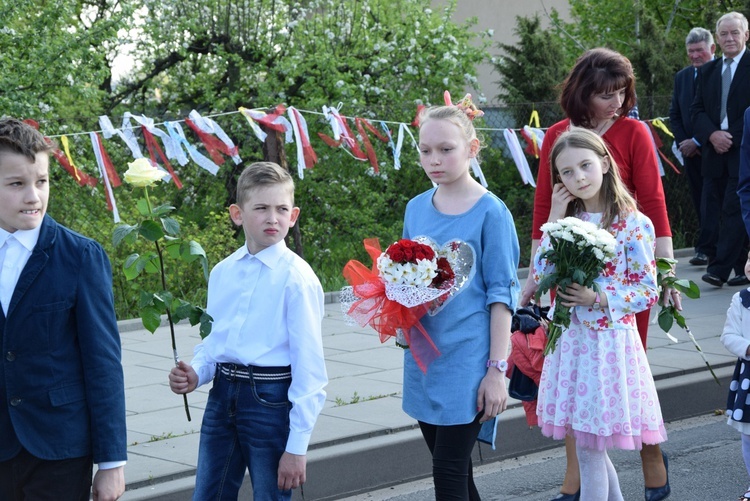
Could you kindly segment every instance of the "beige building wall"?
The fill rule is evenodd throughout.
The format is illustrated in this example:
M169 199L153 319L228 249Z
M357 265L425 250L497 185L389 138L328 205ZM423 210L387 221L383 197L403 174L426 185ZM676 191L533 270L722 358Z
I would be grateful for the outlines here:
M478 32L493 30L492 43L490 54L495 57L499 57L502 52L496 45L500 43L515 45L518 41L514 32L517 16L524 16L528 17L538 13L545 28L550 24L546 12L550 12L554 7L564 19L569 15L569 7L568 0L457 0L457 6L454 20L460 24L470 17L476 17L478 21L474 28ZM497 101L499 75L495 72L492 64L488 62L478 67L478 78L480 90L467 88L467 92L471 92L475 96L483 95L489 104ZM433 0L433 4L437 7L446 5L449 0Z

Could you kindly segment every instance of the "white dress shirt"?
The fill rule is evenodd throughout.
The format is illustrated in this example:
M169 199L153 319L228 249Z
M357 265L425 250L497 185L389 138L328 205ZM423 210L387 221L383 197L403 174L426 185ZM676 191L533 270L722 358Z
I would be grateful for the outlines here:
M326 372L321 333L324 304L323 290L317 277L307 263L287 248L284 240L251 256L246 244L214 267L209 278L207 312L213 317L212 332L195 349L192 364L199 377L199 386L213 380L217 363L230 363L268 367L292 366L292 382L287 396L294 406L290 412L290 433L286 447L287 452L301 455L306 453L313 427L325 401L324 387L328 381Z
M729 69L731 72L732 80L737 68L740 61L744 55L746 48L743 47L742 51L737 55L729 65ZM728 123L728 119L726 116L720 125L721 130L727 130L729 127ZM722 72L724 69L726 57L722 57Z
M4 314L7 316L11 299L21 273L29 259L38 240L41 229L41 225L31 230L18 230L11 234L0 227L0 300Z

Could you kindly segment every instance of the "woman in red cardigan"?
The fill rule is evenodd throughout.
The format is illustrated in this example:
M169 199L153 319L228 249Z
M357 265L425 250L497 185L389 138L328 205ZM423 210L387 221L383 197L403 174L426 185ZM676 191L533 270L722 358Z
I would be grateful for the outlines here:
M639 121L626 117L636 103L635 79L630 61L620 53L604 48L588 50L579 58L562 85L560 104L567 117L546 130L542 148L534 204L530 274L523 289L520 304L526 305L537 291L533 278L533 259L542 236L541 225L547 222L553 197L570 197L567 191L551 185L549 154L558 136L569 128L580 127L594 131L603 138L619 168L622 179L639 204L639 208L654 224L656 235L656 256L673 258L672 238L656 154L648 127ZM659 501L668 497L670 492L665 459L658 445L644 445L641 454L645 485L645 501ZM566 441L567 465L566 474L558 501L577 501L580 491L580 477L573 438L568 437ZM645 350L649 318L649 310L636 315L638 330ZM671 291L671 298L677 308L681 309L679 292Z

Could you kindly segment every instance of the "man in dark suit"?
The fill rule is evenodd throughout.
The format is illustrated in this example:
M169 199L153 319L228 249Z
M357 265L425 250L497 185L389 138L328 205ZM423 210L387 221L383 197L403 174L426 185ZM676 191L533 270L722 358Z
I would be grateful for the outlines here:
M745 225L746 231L750 236L750 106L745 110L744 121L743 137L741 142L739 179L738 194L740 201L742 211L742 215Z
M126 435L124 389L120 342L115 315L110 263L101 245L56 223L46 212L49 195L49 146L38 131L18 120L3 117L0 121L0 325L2 352L0 359L0 500L47 500L56 499L88 501L92 493L96 501L113 501L121 496L125 487L123 469L126 458ZM98 465L92 488L93 462Z
M693 136L693 129L690 112L690 108L695 96L695 81L698 69L714 57L715 46L712 34L706 29L698 27L691 29L686 38L686 48L691 64L675 74L674 88L670 110L670 126L675 138L675 142L683 159L683 164L690 189L691 196L699 223L699 232L695 247L695 256L688 261L693 265L707 265L708 256L714 257L715 253L715 242L709 242L710 230L702 225L700 211L702 192L701 159L699 146Z
M723 52L723 57L706 63L698 70L696 94L691 110L694 137L701 145L703 192L700 218L713 228L717 244L715 259L710 260L702 280L719 288L725 283L732 285L744 285L749 282L743 273L747 235L736 228L744 227L737 193L740 157L740 145L743 133L743 113L750 104L750 59L746 46L749 34L747 18L740 13L731 12L718 19L716 30L716 40ZM733 278L729 278L732 269L737 275Z

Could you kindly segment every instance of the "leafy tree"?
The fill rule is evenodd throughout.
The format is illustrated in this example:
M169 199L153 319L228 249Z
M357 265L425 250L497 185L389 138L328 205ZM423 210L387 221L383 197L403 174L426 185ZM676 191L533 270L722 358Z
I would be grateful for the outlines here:
M96 117L99 113L98 105L108 92L111 79L110 65L118 39L118 30L132 13L129 3L106 0L0 0L0 108L4 114L27 118L44 119L65 118L68 125L80 123L81 117Z
M342 114L411 122L417 103L441 102L444 88L457 92L467 84L476 84L476 64L486 58L487 42L469 29L474 21L458 24L451 21L456 2L434 11L429 0L276 0L270 3L253 0L28 0L24 2L0 0L0 105L3 113L38 119L45 135L68 133L75 164L94 176L97 172L89 138L70 133L98 129L97 117L106 113L117 126L124 110L160 119L182 119L193 108L205 114L284 103L315 112L325 105L344 103ZM316 132L331 132L327 122L306 114L320 163L297 183L305 254L317 271L331 277L326 290L334 289L346 258L359 258L362 237L380 236L385 242L400 235L404 203L413 194L430 186L416 163L416 153L407 145L403 149L401 171L390 170L390 148L374 140L384 174L375 174L367 164L317 142ZM230 161L223 165L217 178L191 164L177 170L186 188L177 192L170 184L158 188L178 208L186 236L204 241L211 265L238 245L225 213L240 167ZM104 243L114 264L118 315L128 318L137 311L137 291L120 276L126 250L111 247L112 215L105 210L104 187L82 188L53 162L51 212L58 220ZM241 118L216 118L238 144L244 163L262 159L262 148ZM181 272L169 279L189 301L199 303L206 292L199 279ZM133 45L131 73L114 82L111 68L118 46ZM132 157L117 137L104 143L119 172ZM132 219L133 195L125 187L114 190L123 220Z
M654 0L612 0L606 3L593 0L570 0L570 22L563 21L555 11L550 14L553 30L560 36L566 54L580 55L586 49L603 46L619 51L631 60L636 70L638 95L642 98L658 95L671 95L674 72L687 64L684 48L685 37L691 28L701 26L713 31L716 20L722 13L741 8L748 1L716 0L676 0L669 2ZM664 114L667 110L653 109L655 114Z
M514 109L517 123L524 123L528 118L532 110L541 107L544 112L541 121L549 123L558 108L555 104L558 96L558 87L567 73L564 54L558 38L549 31L542 29L539 14L529 17L516 17L517 26L514 31L519 39L518 45L497 44L507 54L495 61L495 69L500 75L500 93L497 97L507 104L523 103Z

